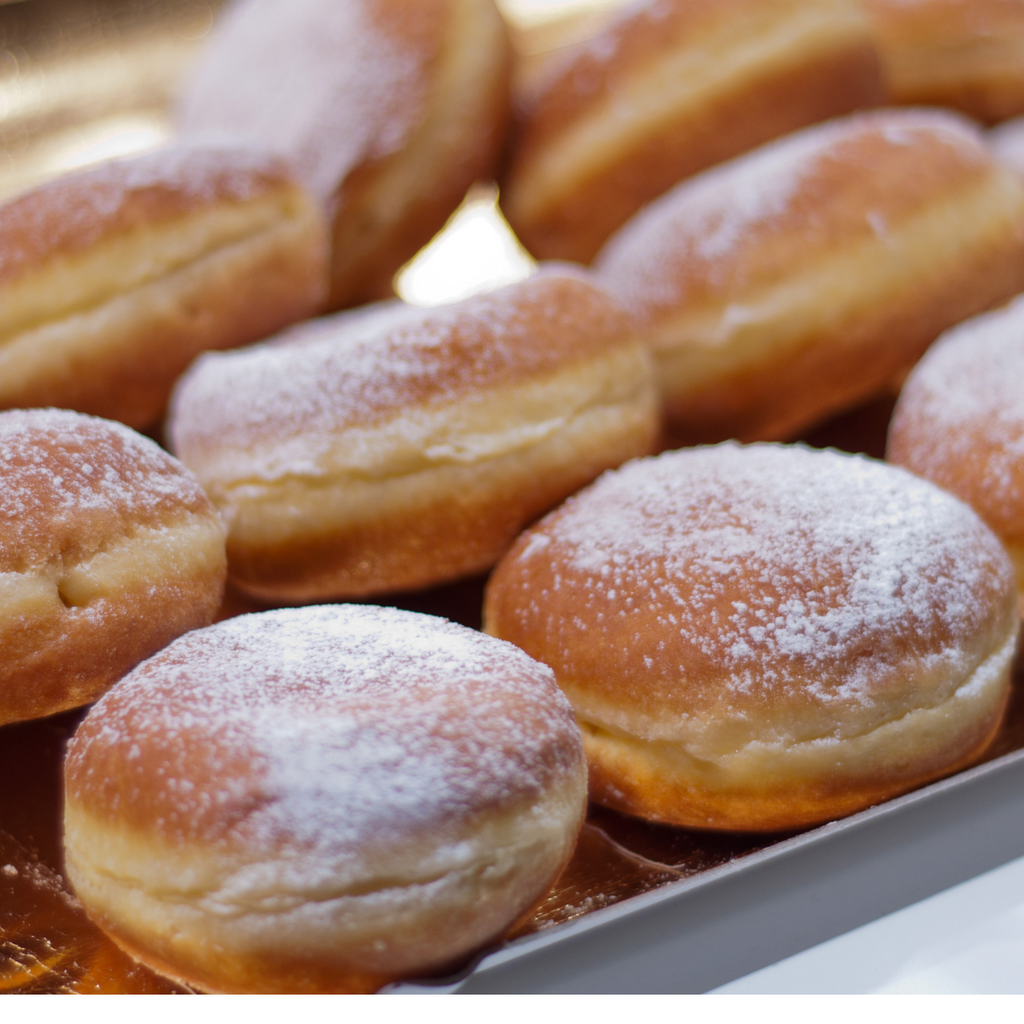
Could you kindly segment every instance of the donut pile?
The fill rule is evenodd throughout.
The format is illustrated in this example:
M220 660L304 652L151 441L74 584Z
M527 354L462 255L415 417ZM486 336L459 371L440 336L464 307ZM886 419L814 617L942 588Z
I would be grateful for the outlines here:
M1024 128L980 128L1024 113L1024 0L634 0L551 52L529 54L489 0L235 0L184 85L171 146L48 181L0 206L0 725L91 705L67 751L65 807L66 872L89 916L135 958L177 981L211 992L359 992L459 968L531 914L571 857L589 798L623 813L686 828L770 831L808 827L870 806L976 762L998 732L1009 700L1024 602L1024 297L1024 252ZM507 219L540 264L531 277L442 307L418 308L393 298L392 280L480 179L499 181ZM885 461L792 443L830 418L901 388ZM388 606L389 600L490 571L482 632ZM231 618L224 587L264 610Z

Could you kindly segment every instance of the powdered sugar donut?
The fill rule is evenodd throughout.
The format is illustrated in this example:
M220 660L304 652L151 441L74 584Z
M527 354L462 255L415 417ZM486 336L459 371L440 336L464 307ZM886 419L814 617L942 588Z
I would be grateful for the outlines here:
M979 131L961 117L938 111L885 110L843 119L797 133L689 180L646 208L611 238L594 262L598 279L638 320L640 332L654 349L667 416L679 442L786 440L822 419L873 396L908 369L943 330L1024 290L1024 182L993 162Z
M911 373L900 396L890 428L887 458L930 480L969 503L1001 538L1015 562L1024 615L1024 296L1003 309L968 321L944 335Z
M47 715L93 701L129 669L185 631L211 623L220 602L226 569L223 526L192 474L153 443L118 424L59 410L32 410L0 413L0 651L0 724Z
M528 280L442 308L422 309L397 305L298 327L273 344L199 360L177 388L169 428L174 450L198 476L229 524L229 576L240 589L259 598L295 602L366 595L429 586L485 570L495 563L527 523L609 468L651 450L657 430L657 401L649 360L622 311L582 271L549 266Z
M504 140L509 110L510 52L504 22L491 0L241 0L226 10L183 94L179 127L186 136L233 140L281 155L328 208L333 221L332 309L392 294L391 277L438 231L476 180L490 178Z
M164 973L210 991L315 992L371 991L393 979L443 970L497 937L539 900L570 856L585 808L586 772L578 730L549 670L510 645L433 617L372 606L333 606L247 615L186 636L133 671L89 713L70 745L66 766L66 857L69 876L88 912L134 956Z
M1014 571L997 538L966 505L932 485L882 462L797 447L728 445L666 454L607 474L526 533L495 570L487 589L485 627L553 667L584 731L594 800L633 814L693 827L769 830L798 827L851 813L963 766L978 756L992 739L1005 707L1017 631Z
M162 415L175 380L201 351L253 342L317 311L325 298L328 253L324 214L275 159L235 150L175 146L89 168L40 185L0 207L0 408L58 406L120 420L138 428L154 425Z

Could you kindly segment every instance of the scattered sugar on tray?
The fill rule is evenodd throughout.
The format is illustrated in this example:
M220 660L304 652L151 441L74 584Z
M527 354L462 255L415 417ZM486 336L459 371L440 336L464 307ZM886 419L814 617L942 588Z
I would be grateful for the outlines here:
M207 811L215 818L259 777L262 797L233 828L265 850L289 835L299 847L322 851L335 864L360 860L355 850L367 842L387 848L436 827L440 842L468 808L501 806L537 795L549 775L566 769L556 750L573 718L548 669L511 645L438 619L375 606L333 606L279 611L241 617L183 637L129 675L97 706L102 727L87 742L114 746L130 735L164 770L162 791L151 799L171 831L188 832ZM201 792L207 810L196 815L190 800L180 801L181 784L195 759L224 762L221 781Z
M652 610L690 646L729 672L734 690L790 686L793 680L810 676L813 697L821 701L866 699L898 644L919 648L918 636L941 625L952 639L946 657L978 627L980 590L1008 585L1006 558L970 510L938 489L899 470L861 458L797 448L726 445L638 461L606 476L538 528L567 554L570 580L588 614L622 618ZM530 544L519 558L548 557L540 545ZM855 662L839 677L831 670L843 659ZM635 595L632 606L615 600L620 591Z

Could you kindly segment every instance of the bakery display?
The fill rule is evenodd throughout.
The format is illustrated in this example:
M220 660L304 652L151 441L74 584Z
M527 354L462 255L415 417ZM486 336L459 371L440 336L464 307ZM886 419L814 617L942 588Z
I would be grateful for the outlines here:
M801 827L852 813L967 765L992 741L1006 705L1018 626L1013 569L996 536L959 500L901 470L869 459L798 447L727 445L669 453L610 472L525 533L491 576L485 606L485 628L551 666L583 729L592 799L621 811L687 827L773 831Z
M178 481L191 496L176 513L171 496L176 475L152 476L144 466L175 463L133 434L108 424L111 433L97 448L75 424L97 422L50 411L45 443L17 468L2 454L5 416L44 416L40 412L0 414L0 592L8 596L0 623L16 680L0 686L0 992L187 991L190 984L217 990L247 987L254 971L264 989L374 989L396 978L398 991L437 986L446 990L564 985L570 976L581 989L631 983L629 964L644 962L641 976L665 988L717 984L755 945L778 957L776 931L732 942L742 929L730 897L741 892L753 922L781 893L763 880L792 857L795 878L786 898L792 921L817 890L802 872L811 863L836 865L852 854L865 883L848 904L873 901L876 888L924 895L925 877L942 871L987 869L1016 810L1003 782L1024 763L1024 697L1013 696L994 741L980 755L984 732L996 722L1001 653L992 653L955 700L910 711L913 721L933 724L899 743L910 755L895 767L890 762L879 769L886 786L917 785L932 778L914 752L943 748L938 774L967 763L972 748L990 766L793 839L792 833L685 828L592 804L572 859L546 896L526 900L525 881L458 900L459 881L448 875L455 901L416 919L414 910L427 909L407 887L407 913L364 914L371 892L352 893L354 942L323 942L321 889L260 890L263 878L319 871L323 862L300 862L294 844L285 864L251 861L234 871L197 836L210 819L188 817L193 829L167 857L164 839L135 841L116 818L83 807L95 793L148 800L135 794L135 750L121 748L109 773L89 760L107 757L82 738L77 763L92 772L72 809L72 851L82 851L84 888L96 887L96 919L106 919L108 908L130 908L112 927L149 963L132 960L89 916L74 896L63 864L63 752L87 708L58 709L94 699L135 662L201 625L254 611L269 603L316 601L324 584L356 588L357 595L479 627L485 579L479 569L513 543L515 531L603 468L647 450L656 427L649 363L631 341L657 335L641 321L626 326L628 311L589 291L597 279L567 267L544 269L538 279L575 277L431 312L396 300L301 324L267 345L238 355L255 390L234 383L234 358L204 360L180 391L206 380L190 405L200 459L215 475L225 466L252 474L224 477L231 501L223 507L246 521L236 562L255 582L232 589L213 613L224 578L223 527L194 482ZM389 293L393 268L454 208L472 175L490 177L505 132L507 57L504 31L488 2L429 0L267 0L192 5L189 13L176 0L0 4L0 35L17 59L4 65L0 157L9 181L65 169L137 148L171 133L172 112L156 108L177 92L189 53L207 48L186 82L181 107L187 140L144 159L100 165L86 190L79 187L81 171L48 185L48 200L34 207L26 197L0 266L13 268L13 290L6 291L8 356L65 390L21 394L12 403L64 403L144 424L161 443L171 444L156 423L174 378L201 348L233 346L270 336L284 325L327 308L330 232L335 234L334 306ZM773 177L771 159L716 207L702 200L693 230L679 232L708 263L706 278L733 286L748 272L728 264L734 249L751 248L753 292L735 292L724 305L703 307L715 337L739 338L750 350L787 324L806 322L784 304L797 291L818 325L841 313L864 280L891 278L894 288L948 325L967 314L966 296L1006 288L997 302L1022 289L1019 246L1007 242L1006 226L1020 211L1018 192L998 173L996 191L985 191L979 134L964 122L924 115L957 158L935 143L919 165L909 156L897 168L878 153L905 143L915 149L919 122L885 122L884 142L861 148L853 169L841 172L827 160L813 174ZM880 91L879 62L864 43L864 16L840 1L692 0L684 9L663 2L585 10L573 0L574 16L556 23L550 4L498 0L513 22L528 4L537 30L528 39L513 25L516 44L529 46L529 67L516 70L525 112L594 117L585 130L646 129L663 115L675 117L679 67L694 69L708 87L774 53L783 64L745 68L732 80L744 96L700 93L682 118L709 125L716 109L727 114L711 135L671 137L664 153L704 159L750 130L781 133L780 118L809 115L845 97L849 107L875 104ZM909 359L904 321L892 320L867 370L842 357L820 377L776 378L771 363L738 371L751 390L705 408L702 398L690 420L685 405L676 405L676 438L723 437L748 428L744 417L808 416L806 396L830 408L829 380L847 387L878 373L896 354ZM903 363L875 399L805 431L804 426L786 426L807 442L881 455L897 382L910 369ZM595 200L590 179L575 182L567 205L549 210L556 223L593 231L635 188L647 188L666 165L646 149L642 162ZM217 672L241 672L252 682L270 674L296 696L279 667L306 663L331 630L320 620L293 633L276 663L261 641L252 648L251 671L236 663L239 646L217 648ZM880 543L909 558L924 544L948 555L943 586L968 586L979 554L962 541L975 535L952 528L941 543L932 534L938 528L923 514L901 543L879 526ZM996 465L983 445L964 459L985 471L1000 509L1010 507L1013 445L1011 404L993 444L1004 444ZM834 562L845 568L864 555L864 498L843 493L844 528L834 530ZM396 781L407 801L388 821L405 822L410 807L425 818L437 807L416 788L430 782L430 761L414 748ZM478 287L453 260L444 291L436 278L420 288L419 260L397 281L404 298L427 303ZM305 773L315 792L302 815L314 847L331 836L323 821L337 806L327 771ZM908 571L910 594L891 589L888 577L858 576L850 592L857 599L895 594L904 616L916 615L918 589L932 581ZM234 915L189 885L224 869L229 889L240 878L253 915ZM774 663L762 655L800 617L795 599L764 637L749 631L751 673L771 674ZM775 801L789 815L846 813L820 783ZM399 628L398 612L359 612L381 620L384 638L374 649L392 661L422 646ZM468 822L481 862L509 865L502 833ZM393 829L367 857L388 873L416 844ZM457 236L465 254L479 234L462 232L466 213L483 204L477 189L430 253L449 252ZM261 800L269 790L254 763L237 765L240 773L224 783L243 799ZM910 630L896 614L897 628L855 655L870 670ZM914 863L926 816L943 817L943 841L928 832L930 848L945 847L918 872ZM132 519L136 488L156 487L159 527ZM813 205L832 191L872 201L833 219ZM145 736L171 719L175 694L157 709L151 701L135 720ZM990 152L1014 168L1012 121L987 134ZM948 276L920 291L918 279L905 277L930 251ZM977 633L977 648L958 647L960 632L941 650L933 680L941 691L943 667L984 647ZM630 147L621 137L588 135L616 172ZM603 641L601 629L589 630L589 663L602 667L623 653ZM971 5L976 28L995 46L1000 29L986 0ZM658 917L680 928L669 955L641 923ZM126 442L124 463L95 479L100 460L87 452ZM794 498L820 492L783 466L772 481ZM827 628L842 631L847 620L813 596L802 600ZM806 251L787 288L759 273ZM221 937L267 943L262 954L219 954ZM657 533L631 530L627 515L616 526L621 544L643 544ZM204 718L211 702L201 693L220 677L199 667L193 677ZM489 792L474 772L461 808L479 807ZM175 940L166 915L180 914L197 924L187 939ZM895 498L887 514L900 526L920 504ZM184 763L192 749L188 738L165 740L171 761ZM112 882L102 871L90 874L91 857L116 851ZM969 399L977 407L1006 400L1008 382ZM259 632L240 621L216 643L234 644ZM440 710L441 732L458 737L459 709ZM337 736L336 718L317 704L308 718ZM517 327L507 336L507 352L480 340L505 331L505 311ZM702 932L694 916L707 889L717 893ZM237 829L216 850L249 855ZM975 227L955 243L939 231L939 224ZM778 711L796 730L807 726L804 709ZM832 739L821 733L800 750L823 753ZM995 605L982 595L967 618L983 618ZM273 725L287 731L297 719L275 707ZM586 624L591 595L574 603L573 617ZM520 594L546 614L544 588ZM744 477L735 482L738 503L755 501ZM387 732L362 717L350 735ZM231 151L230 136L251 138L252 152ZM730 606L719 618L732 628L745 610ZM332 533L339 520L357 523L356 536ZM396 514L398 492L415 494L413 505ZM857 765L857 750L841 746L841 765ZM972 844L975 869L965 868L959 850ZM531 533L531 558L541 558L544 539ZM135 879L157 880L145 896L132 889ZM621 557L606 567L610 580L626 571ZM864 306L889 316L876 291ZM239 715L262 714L257 700L239 706ZM711 972L697 966L704 935ZM776 320L758 320L766 305L778 303ZM552 126L551 144L576 146ZM888 827L892 842L886 851L873 844ZM804 919L809 928L822 927L818 907ZM192 790L202 799L218 792L215 783ZM886 874L895 859L913 878ZM204 42L206 19L225 15ZM646 269L671 260L652 250ZM645 930L647 945L619 941ZM502 948L470 967L486 945ZM157 310L157 321L135 320L135 313ZM626 265L614 276L626 280L640 270ZM530 875L530 854L512 859ZM485 248L472 255L479 268L488 264ZM768 245L767 223L783 229ZM897 699L886 689L880 715ZM629 636L620 647L633 648L644 636ZM301 732L302 755L316 751ZM212 911L213 927L192 916ZM366 679L350 660L350 680ZM952 72L963 66L955 55L945 62ZM175 790L183 809L187 779ZM1012 381L1013 360L998 365ZM1024 660L1014 662L1019 692ZM554 838L546 861L556 871ZM823 760L809 757L801 764L820 769ZM571 472L547 475L555 462ZM439 586L454 573L476 573ZM327 427L344 421L343 438ZM473 759L496 765L492 752ZM917 631L922 646L936 635ZM886 860L881 878L870 865ZM241 792L247 779L263 788ZM860 797L872 789L861 775ZM430 830L444 844L445 827ZM525 834L538 823L527 813ZM727 363L737 353L723 342ZM83 323L89 344L74 333ZM916 687L915 669L902 677ZM655 374L668 382L666 363ZM633 19L647 27L634 36Z
M1003 541L1015 564L1024 615L1024 298L1018 298L1006 308L966 321L943 336L913 370L902 391L890 425L887 459L928 479L970 504Z
M585 809L586 771L578 728L548 669L512 646L441 619L373 606L332 606L252 614L188 635L137 668L91 710L71 742L66 765L65 841L68 874L88 912L135 957L188 984L216 992L371 992L394 978L446 970L500 936L541 898L572 852Z
M862 0L879 48L889 100L894 103L952 107L985 122L995 122L1024 113L1024 0Z
M224 528L192 474L149 440L118 424L57 409L0 412L0 648L4 653L0 673L0 724L44 716L92 702L137 663L186 631L211 623L222 596L225 576Z
M979 132L961 117L938 111L885 110L834 121L788 137L684 183L642 211L609 240L593 265L599 281L636 317L640 333L653 348L667 419L679 443L689 444L735 438L746 441L789 439L821 419L868 398L910 367L941 331L1024 290L1024 182L992 160Z
M330 308L339 308L390 295L393 275L444 225L475 180L491 177L503 143L509 110L510 57L505 25L491 0L241 0L230 5L207 42L194 75L186 82L177 115L184 136L232 140L281 155L327 207L333 224Z
M76 172L36 187L0 205L0 408L58 406L119 420L139 429L154 424L162 415L174 381L200 351L244 345L312 314L323 301L326 285L326 240L322 212L274 160L231 150L173 146Z
M684 178L798 128L881 102L883 93L878 60L864 14L854 0L643 0L629 4L596 38L556 53L534 87L519 125L501 203L516 234L536 257L590 261L609 235L645 205Z
M528 522L610 467L651 450L659 423L649 360L623 313L579 270L550 266L527 280L433 310L385 306L369 313L300 327L274 344L200 359L178 386L169 423L172 448L200 479L228 525L229 575L235 587L260 599L288 602L363 596L429 586L488 569Z

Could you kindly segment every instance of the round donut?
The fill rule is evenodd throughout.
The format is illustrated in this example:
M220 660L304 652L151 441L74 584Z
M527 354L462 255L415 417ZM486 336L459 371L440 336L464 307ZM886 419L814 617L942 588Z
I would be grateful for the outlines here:
M886 458L928 479L970 504L1002 540L1016 565L1021 612L1024 616L1024 296L1003 309L972 319L948 332L933 346L907 379L891 421Z
M239 346L264 337L316 312L325 297L327 244L323 213L275 160L237 151L176 146L83 170L46 183L0 206L0 408L58 406L116 419L138 428L154 425L163 414L174 382L201 350Z
M796 129L883 101L880 67L865 17L855 0L642 0L629 4L594 38L549 58L547 68L530 76L535 80L518 128L501 204L514 230L534 256L589 262L612 233L642 207L682 179Z
M0 413L0 651L0 724L45 716L93 701L136 664L184 632L212 623L222 595L226 570L224 532L220 520L192 474L153 443L121 425L65 411L33 410Z
M878 46L890 102L952 107L988 124L1024 113L1024 0L863 0Z
M628 813L688 827L768 831L801 827L855 812L967 765L981 754L994 736L1006 705L1018 626L1013 569L997 538L964 503L909 473L865 458L797 447L728 445L669 453L607 474L524 534L492 574L486 595L485 628L552 666L584 732L592 799Z
M579 732L549 670L508 644L430 616L371 606L330 606L251 614L187 635L137 668L89 712L70 744L66 764L65 842L68 875L89 914L138 960L189 985L216 992L368 992L398 978L442 972L499 937L541 899L570 856L586 809L586 769Z
M334 224L330 309L391 295L393 275L441 228L475 181L490 179L504 142L510 103L510 52L505 25L492 0L237 0L216 27L179 104L178 126L185 137L228 139L281 155L328 208Z
M653 347L667 419L677 442L784 440L882 390L893 378L905 373L943 330L1024 290L1024 181L994 162L978 130L959 116L936 111L885 110L834 121L790 136L684 183L645 209L611 238L594 263L598 279L637 319L640 335Z
M174 450L197 475L228 523L229 577L239 589L257 598L288 602L360 596L429 586L485 570L495 563L527 523L612 466L651 451L658 428L657 400L647 354L633 337L627 317L578 270L550 267L525 281L445 307L421 309L396 305L298 327L275 344L200 359L179 385L168 427Z

